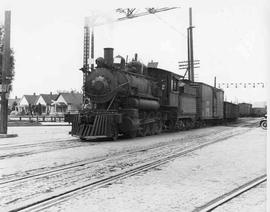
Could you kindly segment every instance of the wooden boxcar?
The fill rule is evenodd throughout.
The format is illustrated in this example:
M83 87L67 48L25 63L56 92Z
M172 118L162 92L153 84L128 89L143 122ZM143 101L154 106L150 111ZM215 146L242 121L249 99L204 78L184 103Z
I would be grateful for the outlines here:
M203 120L219 120L223 119L223 110L224 92L223 90L215 88L211 86L204 83L198 82L192 84L197 88L197 113L198 119Z
M186 84L182 87L180 87L179 102L179 110L180 114L185 116L186 115L191 115L195 117L196 113L196 89L188 84Z
M229 102L225 102L224 100L224 119L231 121L236 120L239 116L239 106L236 104L231 103Z
M254 117L261 117L265 116L265 115L267 112L267 108L265 107L256 107L252 108L251 116L252 115Z
M251 116L252 108L252 104L246 103L242 103L238 104L239 106L239 116L242 117L247 117Z

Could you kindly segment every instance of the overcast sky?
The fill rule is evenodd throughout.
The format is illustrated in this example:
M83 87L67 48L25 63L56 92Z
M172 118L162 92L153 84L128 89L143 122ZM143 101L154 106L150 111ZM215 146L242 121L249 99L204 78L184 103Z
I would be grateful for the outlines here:
M136 5L128 5L126 1L105 1L67 1L61 0L57 1L49 0L44 1L30 0L19 1L0 0L0 23L4 22L4 10L12 10L11 45L15 52L16 62L15 67L16 72L12 97L16 96L20 97L24 94L56 92L58 90L68 90L73 89L80 90L82 86L82 74L78 69L82 67L83 55L83 33L84 17L90 16L94 13L102 14L109 17L113 10L120 7L135 7L143 9L145 7L155 7L178 6L182 8L165 12L116 23L112 23L95 28L95 57L103 56L103 47L113 47L116 55L133 57L134 53L138 53L139 59L147 64L150 60L159 61L159 67L181 74L185 73L177 69L178 61L187 60L186 31L188 24L188 8L193 7L194 41L194 51L195 59L200 59L200 68L195 71L196 80L213 85L215 75L218 83L232 83L267 82L269 77L269 18L269 3L265 0L225 0L219 1L215 0L193 1L168 1L157 5L155 1L148 1L147 5L136 0ZM263 101L267 96L267 84L265 88L225 88L225 95L227 100L240 102Z

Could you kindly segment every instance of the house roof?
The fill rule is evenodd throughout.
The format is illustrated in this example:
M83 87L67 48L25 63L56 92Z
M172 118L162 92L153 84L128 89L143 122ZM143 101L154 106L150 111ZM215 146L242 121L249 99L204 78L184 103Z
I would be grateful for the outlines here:
M26 95L22 96L25 97L28 103L29 104L34 105L36 102L39 96L37 95Z
M55 101L57 99L58 95L59 94L40 94L41 98L42 97L46 104L50 105L52 102L53 101ZM37 98L36 102L38 100Z
M82 103L82 94L78 93L59 93L59 97L61 95L63 97L67 104L71 104L77 106L79 109Z

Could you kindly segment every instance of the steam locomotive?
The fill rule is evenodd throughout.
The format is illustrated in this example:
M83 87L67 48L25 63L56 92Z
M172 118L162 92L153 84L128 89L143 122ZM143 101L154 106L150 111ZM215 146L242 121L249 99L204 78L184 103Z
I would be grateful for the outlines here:
M119 134L132 138L136 136L146 136L160 133L165 130L184 130L196 127L204 126L209 123L214 124L222 122L224 118L229 119L234 119L238 117L237 110L234 106L224 103L224 91L200 82L193 82L184 79L179 75L163 69L148 67L137 61L132 61L127 64L122 56L113 57L113 48L104 48L104 58L99 57L96 61L96 68L86 76L86 82L84 86L86 97L90 99L91 103L81 110L79 114L67 115L65 120L72 123L72 128L70 134L85 139L89 137L106 136L116 140Z

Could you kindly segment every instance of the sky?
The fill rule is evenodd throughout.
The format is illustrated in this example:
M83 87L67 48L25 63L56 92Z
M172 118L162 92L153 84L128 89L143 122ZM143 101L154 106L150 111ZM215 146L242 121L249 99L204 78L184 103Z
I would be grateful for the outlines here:
M200 68L195 69L195 80L213 85L215 75L218 83L264 83L265 87L247 88L231 86L224 88L226 101L242 102L264 101L268 98L269 72L269 30L269 3L265 0L219 0L189 1L163 1L162 5L154 1L128 1L93 1L68 1L60 0L56 1L48 0L44 1L32 0L0 0L0 23L4 23L4 10L11 10L11 45L15 53L15 77L11 97L20 97L25 94L56 92L60 90L68 90L75 89L80 91L82 87L82 74L78 69L82 67L83 59L83 29L85 17L92 17L94 13L106 18L108 24L101 26L95 27L95 58L103 56L103 47L114 47L114 55L120 55L131 58L138 52L138 59L146 64L152 60L159 62L159 67L183 75L184 71L178 69L178 61L182 61L187 59L186 33L188 25L188 8L192 7L193 12L194 38L194 58L200 60ZM110 23L114 9L119 8L136 7L142 10L146 7L167 7L178 6L178 9L115 23Z

